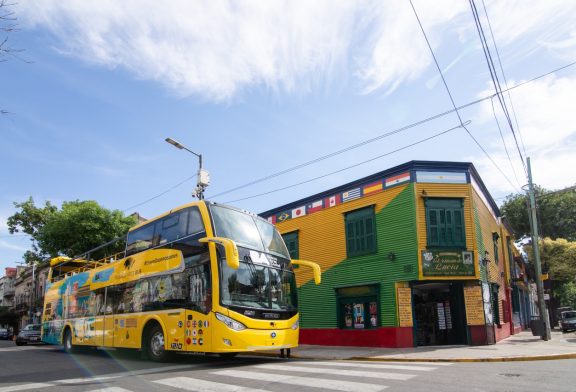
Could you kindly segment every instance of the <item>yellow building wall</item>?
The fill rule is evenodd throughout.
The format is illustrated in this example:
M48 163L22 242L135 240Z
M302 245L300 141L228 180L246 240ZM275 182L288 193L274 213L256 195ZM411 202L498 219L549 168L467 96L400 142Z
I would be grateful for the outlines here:
M276 225L281 234L298 231L299 253L299 259L312 261L319 264L323 273L347 258L344 217L345 213L375 204L375 212L377 213L401 193L410 184L396 187L351 201L304 216L282 222L277 222ZM301 267L296 270L297 286L301 286L313 279L312 271L308 268Z
M418 246L419 250L424 250L427 246L427 231L426 218L425 197L446 198L459 198L464 200L464 221L466 240L466 246L467 250L476 250L475 237L475 228L472 210L472 188L470 184L448 184L426 183L415 183L415 192L417 211L417 224ZM424 277L422 273L422 267L421 252L419 252L419 280L432 280L447 279L446 277ZM479 278L478 259L476 251L474 258L476 276L458 277L448 277L448 279L470 279Z

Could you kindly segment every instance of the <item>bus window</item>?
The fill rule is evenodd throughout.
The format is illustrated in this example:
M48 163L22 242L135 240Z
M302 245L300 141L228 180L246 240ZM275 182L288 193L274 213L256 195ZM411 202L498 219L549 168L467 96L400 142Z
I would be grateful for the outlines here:
M128 233L127 244L126 256L142 251L151 247L154 235L154 224L149 224Z
M180 212L173 214L163 219L159 225L161 230L157 230L159 237L159 244L162 244L173 241L186 236L188 215L188 209Z
M188 221L189 219L188 230L188 235L198 233L204 231L204 227L200 213L198 209L197 208L193 208L189 210L189 216Z

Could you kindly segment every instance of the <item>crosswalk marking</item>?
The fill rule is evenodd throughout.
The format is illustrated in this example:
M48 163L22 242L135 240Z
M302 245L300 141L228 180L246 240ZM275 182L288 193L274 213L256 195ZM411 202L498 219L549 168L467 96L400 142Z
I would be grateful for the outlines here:
M404 365L400 365L384 363L367 363L345 362L323 361L313 362L314 365L320 365L342 367L367 368L374 369L389 369L415 371L431 371L436 369L435 367L425 366Z
M270 370L274 370L294 372L300 372L320 374L327 374L358 377L383 379L398 380L405 381L414 377L416 375L409 374L366 371L348 370L323 368L288 365L265 364L254 366L257 368Z
M190 391L215 392L268 392L270 391L234 385L208 381L189 377L174 377L169 379L157 380L153 382L173 387Z
M52 386L52 384L44 383L32 383L28 384L23 384L10 386L6 387L2 387L0 388L0 392L13 392L26 390L31 389L38 389Z
M88 392L131 392L133 391L129 390L119 387L107 387L109 388L104 388L91 390Z
M292 385L329 389L347 392L355 392L359 391L366 392L378 392L387 388L386 386L357 382L346 381L307 377L266 373L250 371L225 370L212 373L220 376L241 378L246 379L287 384Z

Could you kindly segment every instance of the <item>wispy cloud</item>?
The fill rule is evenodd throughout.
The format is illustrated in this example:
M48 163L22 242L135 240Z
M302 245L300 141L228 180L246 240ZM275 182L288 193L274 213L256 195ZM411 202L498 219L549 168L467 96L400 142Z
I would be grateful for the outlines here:
M22 246L11 243L8 241L0 239L0 249L5 249L17 251L22 252L24 252L28 250L28 248L22 247Z

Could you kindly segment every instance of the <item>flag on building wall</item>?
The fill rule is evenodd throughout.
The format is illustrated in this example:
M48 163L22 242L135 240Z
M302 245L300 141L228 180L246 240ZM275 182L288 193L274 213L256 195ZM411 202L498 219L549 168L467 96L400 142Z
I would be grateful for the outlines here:
M341 204L341 198L340 194L326 198L325 201L325 205L327 208L336 206L337 205Z
M382 180L363 186L363 194L366 195L373 193L375 193L380 191L383 189Z
M274 224L276 223L276 217L277 216L273 215L267 218L267 219L269 223Z
M386 187L388 187L396 185L405 182L410 181L410 172L406 172L386 179L385 182Z
M291 219L291 211L286 211L281 213L276 216L276 221L279 222L283 222L287 220Z
M319 200L307 205L307 213L309 214L323 209L324 203L323 205L323 200Z
M361 188L357 188L342 193L342 201L345 202L356 199L361 197Z
M306 215L306 206L303 205L303 206L296 208L292 210L292 218L295 218L300 217Z

